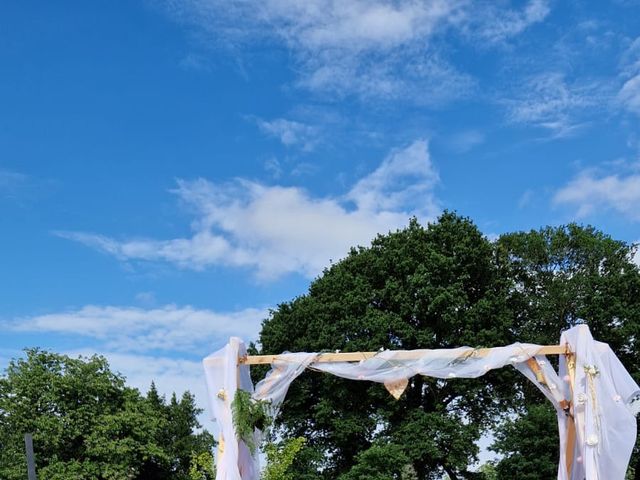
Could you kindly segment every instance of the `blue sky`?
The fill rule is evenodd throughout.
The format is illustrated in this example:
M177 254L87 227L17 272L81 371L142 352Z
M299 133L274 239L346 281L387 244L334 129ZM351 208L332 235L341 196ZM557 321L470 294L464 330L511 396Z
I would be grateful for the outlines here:
M136 385L145 388L154 377L164 391L189 389L204 397L200 360L233 333L252 340L269 308L303 293L322 267L344 255L353 244L366 245L375 234L404 226L413 214L426 223L445 208L470 216L486 235L575 221L593 224L621 240L638 241L640 186L640 2L629 1L404 1L183 0L34 2L10 0L0 3L0 216L3 225L0 240L0 367L27 346L40 346L68 353L102 353Z

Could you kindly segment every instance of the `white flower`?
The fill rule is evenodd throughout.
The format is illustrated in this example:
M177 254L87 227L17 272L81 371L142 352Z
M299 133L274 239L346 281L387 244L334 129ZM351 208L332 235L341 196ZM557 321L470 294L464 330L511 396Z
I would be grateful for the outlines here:
M596 434L592 434L587 437L586 444L590 446L594 446L598 444L599 440L597 435Z

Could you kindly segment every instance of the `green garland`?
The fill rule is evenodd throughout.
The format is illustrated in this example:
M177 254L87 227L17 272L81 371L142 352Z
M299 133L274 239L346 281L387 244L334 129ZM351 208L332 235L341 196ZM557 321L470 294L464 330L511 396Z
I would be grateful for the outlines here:
M269 413L269 402L261 400L257 401L251 398L250 392L237 389L231 406L233 417L233 422L237 437L245 443L253 455L255 453L256 447L254 434L256 429L263 431L269 427L272 423L272 419Z

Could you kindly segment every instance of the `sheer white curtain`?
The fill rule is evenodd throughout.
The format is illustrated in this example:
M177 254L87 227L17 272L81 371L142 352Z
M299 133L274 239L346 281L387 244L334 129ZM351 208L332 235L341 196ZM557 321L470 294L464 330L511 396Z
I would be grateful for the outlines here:
M285 397L291 382L307 368L354 380L376 381L383 384L397 398L401 395L410 378L417 375L447 379L480 377L491 370L511 364L533 382L553 404L558 414L561 454L558 471L558 480L623 480L636 436L636 421L629 404L640 390L607 345L593 340L587 326L573 327L562 335L560 344L568 344L575 355L575 383L571 389L570 376L562 356L558 374L545 356L538 355L541 346L517 343L483 352L470 347L442 350L382 351L373 357L359 362L329 363L315 362L317 353L285 353L277 356L269 373L256 387L253 399L271 401L272 413L276 414ZM257 456L252 458L243 442L237 440L233 427L230 405L237 388L253 391L246 366L237 367L237 358L245 351L242 342L233 338L229 345L204 360L213 415L217 420L225 442L225 452L217 458L217 480L256 480L260 477ZM566 465L567 428L569 400L575 405L576 441L571 477Z
M563 382L565 393L572 401L576 430L576 442L573 454L573 475L561 477L560 467L558 479L583 480L623 480L636 439L636 420L632 403L640 392L639 388L607 344L595 341L586 325L580 325L564 332L561 337L561 343L568 343L575 354L575 378L572 389L569 382ZM559 375L568 380L570 376L566 362L560 362ZM567 416L558 415L560 433L566 430ZM561 451L563 455L567 445L561 443Z
M233 423L231 404L238 389L253 392L253 386L247 365L238 367L238 358L246 353L246 348L241 339L233 337L225 347L205 358L203 362L208 391L208 396L211 414L217 421L219 432L219 446L216 456L217 480L255 480L259 478L259 463L257 457L252 456L246 444L237 438Z

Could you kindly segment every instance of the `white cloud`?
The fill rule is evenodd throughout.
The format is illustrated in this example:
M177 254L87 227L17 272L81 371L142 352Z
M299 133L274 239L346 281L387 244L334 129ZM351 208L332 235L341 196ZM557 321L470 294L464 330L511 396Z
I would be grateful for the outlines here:
M376 170L356 183L346 197L351 200L357 205L358 211L369 212L387 212L409 211L416 206L416 200L424 201L422 208L427 212L435 212L438 208L431 192L439 179L438 175L430 161L428 146L425 141L417 141L404 149L394 152L388 156Z
M439 178L431 162L427 141L419 140L405 148L392 152L375 171L360 180L344 196L314 197L304 190L296 187L268 186L244 179L225 184L215 184L206 180L180 181L175 192L180 199L195 210L196 220L192 223L193 233L191 237L165 240L137 239L121 241L97 234L81 232L56 232L60 236L74 240L123 260L168 262L183 268L203 269L213 265L244 267L254 270L260 278L266 279L297 271L309 277L317 275L329 262L343 257L351 246L367 243L378 234L402 227L413 214L424 220L433 218L439 209L433 190Z
M187 390L194 394L198 405L207 409L207 395L201 358L222 347L231 336L239 336L248 342L257 339L262 320L268 317L268 309L250 308L232 312L221 312L184 306L167 305L163 307L146 309L129 306L100 306L88 305L78 309L15 319L0 325L4 330L35 332L42 334L56 334L84 338L89 341L76 340L76 344L91 344L64 353L74 357L79 355L88 356L98 354L106 357L112 370L122 373L127 378L127 384L146 393L153 380L160 392L168 397L174 392L179 396ZM0 350L0 369L8 363L9 352ZM207 410L198 418L205 427L211 429ZM18 352L11 352L11 357L23 356Z
M468 97L475 88L475 80L469 75L459 71L435 52L421 55L410 48L400 53L377 55L371 53L371 58L363 60L359 57L344 57L339 61L314 57L309 60L309 74L299 80L299 85L313 91L323 92L333 96L355 95L365 101L403 101L425 106L437 106L461 98Z
M68 334L90 338L99 341L105 350L124 352L171 351L193 352L198 350L206 353L209 349L208 345L215 341L236 335L248 340L255 338L259 332L261 321L269 316L267 309L249 308L235 312L220 313L204 309L196 309L190 306L180 307L173 305L150 309L133 307L101 306L88 305L76 310L72 310L17 319L4 327L14 330Z
M502 101L507 106L509 120L515 123L534 125L552 131L556 137L562 137L570 135L583 126L579 120L582 114L589 109L601 109L605 107L609 100L603 85L596 82L585 83L569 82L563 73L557 72L549 72L533 76L526 81L523 87L519 87L517 93L514 98Z
M129 306L98 306L88 305L78 309L21 318L1 323L0 327L6 330L34 332L86 338L86 342L75 340L76 344L90 345L62 352L73 357L98 354L106 357L112 370L122 373L127 378L127 384L146 394L152 381L157 385L158 390L168 398L174 392L179 396L187 390L195 395L197 404L205 410L199 418L204 427L210 429L214 426L208 420L206 387L201 359L224 345L230 336L239 336L247 342L258 338L261 323L268 315L268 309L250 308L232 312L219 312L187 306L181 307L170 305L158 308L146 309ZM8 366L9 358L23 357L22 352L0 349L0 370Z
M270 121L259 119L257 121L258 126L262 132L268 135L279 139L282 144L288 147L298 146L305 151L310 151L314 149L319 139L319 128L314 126L299 122L282 118L278 118Z
M264 0L260 2L247 0L159 0L174 18L206 32L210 38L236 49L244 43L271 42L284 46L292 52L299 85L312 91L332 95L354 95L366 100L403 100L428 105L435 105L468 95L475 85L472 78L449 63L446 58L446 41L442 41L449 31L461 32L465 38L470 36L475 45L478 38L491 43L499 43L521 33L532 24L542 21L549 12L548 0L531 0L521 9L499 8L490 3L470 2L466 0L399 1L375 0L307 0L302 2L294 0Z
M625 82L619 93L618 97L627 110L640 115L640 73Z
M640 36L629 47L623 56L623 62L622 77L624 82L618 94L618 101L624 108L633 113L640 115Z
M530 0L522 10L507 9L506 11L502 11L491 4L482 9L482 14L483 22L479 29L479 33L487 40L493 43L500 43L523 32L532 25L543 21L551 11L549 0Z
M615 173L602 175L593 170L583 171L553 196L553 202L557 205L567 205L575 207L577 216L582 217L604 211L613 211L621 214L635 221L640 221L640 211L637 207L640 202L640 173Z
M281 164L279 160L274 157L269 157L264 163L264 169L270 174L272 178L277 179L281 178L283 173L283 169Z
M632 41L622 56L623 72L627 74L631 74L636 73L640 70L640 37L638 37Z

